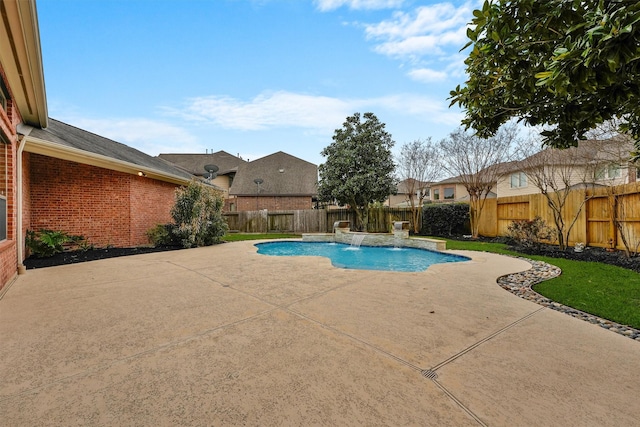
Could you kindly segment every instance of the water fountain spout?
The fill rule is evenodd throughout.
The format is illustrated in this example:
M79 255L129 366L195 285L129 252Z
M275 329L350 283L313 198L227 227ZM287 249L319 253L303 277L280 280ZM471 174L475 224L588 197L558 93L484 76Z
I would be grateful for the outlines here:
M365 234L353 234L352 236L351 247L359 248L361 245L365 237Z

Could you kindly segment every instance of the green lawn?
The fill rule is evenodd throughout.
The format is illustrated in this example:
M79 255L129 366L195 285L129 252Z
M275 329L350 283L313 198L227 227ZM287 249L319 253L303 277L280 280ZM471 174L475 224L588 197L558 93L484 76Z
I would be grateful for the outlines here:
M527 258L546 262L562 269L562 275L534 286L535 291L557 302L613 321L625 325L640 329L640 274L618 267L600 263L569 260L539 256L523 255ZM502 254L522 256L516 252L508 250L505 244L443 239L447 241L447 249L483 251Z

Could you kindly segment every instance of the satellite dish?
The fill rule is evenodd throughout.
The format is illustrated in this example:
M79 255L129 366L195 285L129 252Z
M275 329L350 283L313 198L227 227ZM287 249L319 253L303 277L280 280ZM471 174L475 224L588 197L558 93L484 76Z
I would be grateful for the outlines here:
M212 179L216 177L219 170L219 167L215 165L211 164L209 164L204 166L204 170L208 173L207 179Z

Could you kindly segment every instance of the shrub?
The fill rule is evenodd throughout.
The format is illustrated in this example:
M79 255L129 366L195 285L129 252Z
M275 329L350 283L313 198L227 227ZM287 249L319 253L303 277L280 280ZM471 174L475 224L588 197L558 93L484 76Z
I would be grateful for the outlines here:
M175 223L175 228L170 232L178 238L182 246L186 248L211 245L220 242L222 237L228 231L228 226L222 214L222 208L224 204L222 194L211 187L192 181L189 185L176 190L176 201L171 213Z
M532 220L514 220L508 227L508 236L521 245L525 247L538 247L542 240L547 240L551 239L553 230L547 226L544 220L541 217L537 216Z
M180 245L180 242L177 238L173 231L177 227L173 224L158 224L150 229L145 233L151 244L155 246L171 246Z
M450 204L430 204L423 207L421 234L439 236L449 236L457 234L468 234L470 229L469 220L469 205L462 203L454 203Z
M57 231L45 229L42 229L37 232L31 230L27 230L26 235L25 244L32 254L37 257L49 257L59 253L63 252L65 243L73 243L80 245L85 239L81 236L73 236L63 231Z

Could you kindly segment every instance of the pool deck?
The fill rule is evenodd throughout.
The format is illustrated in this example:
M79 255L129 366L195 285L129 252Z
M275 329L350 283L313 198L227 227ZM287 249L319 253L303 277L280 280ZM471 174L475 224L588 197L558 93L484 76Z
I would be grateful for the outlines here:
M257 254L252 242L237 242L204 248L142 255L29 271L10 286L0 301L0 424L8 426L45 425L332 425L534 426L640 426L640 342L514 296L495 283L498 276L528 269L531 265L520 259L486 253L451 251L473 258L467 262L434 265L424 272L410 273L333 269L328 259L316 257L272 257Z

